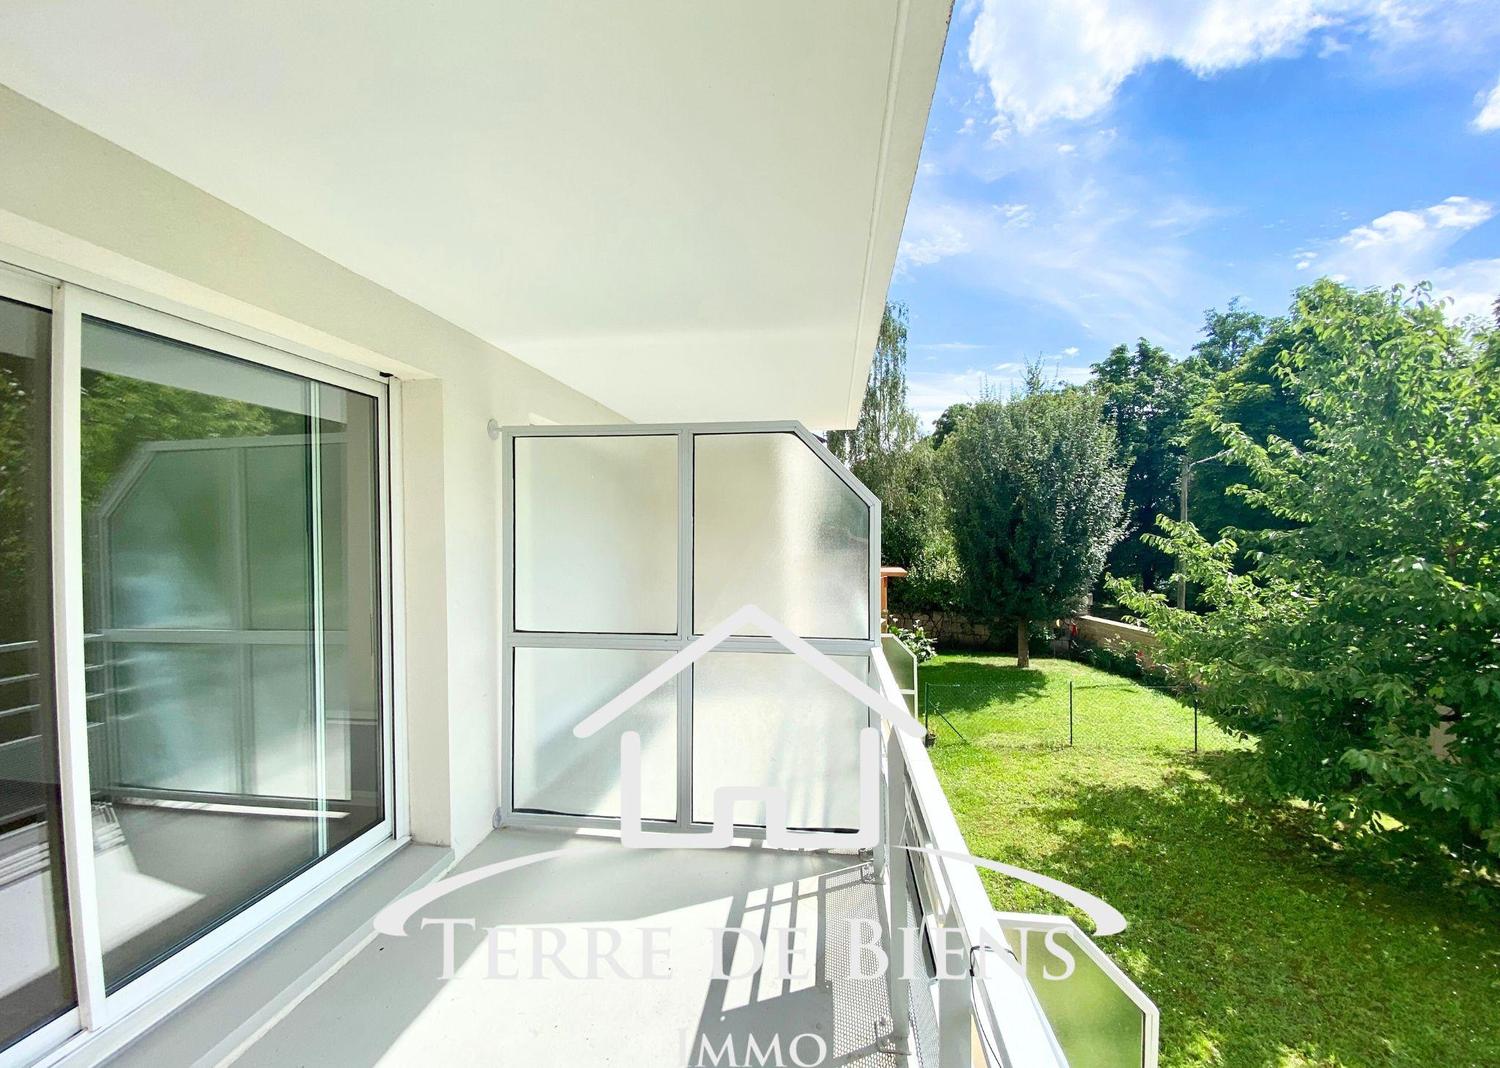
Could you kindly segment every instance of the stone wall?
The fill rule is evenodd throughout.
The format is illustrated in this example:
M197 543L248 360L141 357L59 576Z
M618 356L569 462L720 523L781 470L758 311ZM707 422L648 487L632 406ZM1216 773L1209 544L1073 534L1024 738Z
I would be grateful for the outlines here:
M915 623L920 623L929 637L935 642L939 650L957 649L996 648L1005 642L1005 647L1014 647L1014 636L1009 628L972 618L953 611L898 612L892 612L892 620L896 625L909 628Z
M960 649L1015 650L1015 631L1012 625L996 623L949 610L907 612L898 609L891 614L893 624L907 628L919 622L941 651ZM1113 648L1128 647L1150 650L1158 640L1151 631L1140 626L1089 615L1073 617L1080 638L1091 643ZM1032 655L1046 655L1045 645L1033 634Z
M1111 647L1126 646L1148 649L1156 645L1157 639L1150 630L1136 625L1089 615L1082 615L1074 618L1079 637L1096 644Z

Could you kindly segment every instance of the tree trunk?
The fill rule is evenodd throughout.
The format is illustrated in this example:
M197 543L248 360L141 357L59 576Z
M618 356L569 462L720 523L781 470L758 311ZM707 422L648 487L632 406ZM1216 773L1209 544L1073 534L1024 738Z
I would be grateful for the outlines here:
M1028 669L1030 664L1029 647L1029 621L1022 620L1017 625L1017 666L1021 669Z

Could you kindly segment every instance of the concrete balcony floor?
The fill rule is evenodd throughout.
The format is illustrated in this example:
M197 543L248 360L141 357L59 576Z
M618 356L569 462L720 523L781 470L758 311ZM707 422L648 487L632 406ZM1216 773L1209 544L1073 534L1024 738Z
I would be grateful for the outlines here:
M697 1064L704 1039L717 1051L727 1037L740 1064L751 1036L763 1051L779 1037L784 1063L797 1063L788 1051L798 1036L817 1035L826 1046L822 1065L885 1066L899 1061L880 1047L891 1026L885 979L850 978L850 919L879 920L878 890L858 857L779 852L755 846L722 850L627 850L610 837L565 831L508 829L495 832L458 865L453 875L514 858L562 849L561 857L478 881L428 905L406 924L406 937L373 936L322 984L240 1052L236 1065L271 1068L385 1065L566 1065L679 1066ZM788 978L771 962L755 969L748 942L741 940L722 979L714 976L714 928L747 927L765 940L771 930L793 928L808 932L806 977ZM475 920L475 929L453 928L453 978L443 980L445 934L440 926L420 927L422 917ZM614 939L600 928L618 934L620 975L605 962L586 977L591 936L597 951ZM670 949L654 968L668 977L648 979L647 937ZM494 926L513 928L499 942L507 951L496 958L483 931ZM558 952L534 976L532 950L537 942ZM804 1037L799 1052L811 1057L818 1045ZM579 977L561 975L557 962Z

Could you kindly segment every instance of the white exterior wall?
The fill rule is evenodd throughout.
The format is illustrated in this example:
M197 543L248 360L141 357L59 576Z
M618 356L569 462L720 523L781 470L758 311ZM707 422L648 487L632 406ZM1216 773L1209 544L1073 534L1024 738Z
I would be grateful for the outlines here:
M402 442L408 747L412 831L416 838L467 852L490 830L498 790L500 545L498 445L486 434L486 424L621 422L614 412L429 312L332 262L208 194L0 86L0 259L45 272L53 262L354 362L393 373L403 380Z

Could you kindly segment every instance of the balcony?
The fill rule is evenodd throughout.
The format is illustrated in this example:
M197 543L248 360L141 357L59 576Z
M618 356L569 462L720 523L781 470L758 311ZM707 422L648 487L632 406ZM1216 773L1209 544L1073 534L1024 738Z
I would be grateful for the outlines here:
M674 427L536 428L503 434L507 574L496 830L446 872L451 854L418 845L354 859L344 894L299 905L302 921L171 1019L140 1029L122 1064L234 1058L238 1064L479 1062L498 1051L523 1063L688 1064L1154 1065L1156 1009L1068 918L994 913L923 746L918 663L878 618L879 504L813 436L796 423ZM143 631L141 622L92 634L84 641L98 877L121 892L102 909L105 969L132 967L132 936L188 940L278 876L283 839L340 833L334 801L349 784L322 781L316 810L198 782L210 773L253 784L257 767L223 767L219 749L158 782L133 782L163 750L131 687L133 650L206 640L195 632ZM200 480L150 481L152 458L247 472L247 449L306 451L304 439L276 437L145 448L92 517L101 554L117 541L151 546L132 593L153 591L173 572L173 546L132 537L132 489L150 484L152 507L172 511ZM52 866L35 842L11 864L8 893L45 893ZM255 663L246 650L306 640L306 634L211 631L232 664ZM328 768L349 766L341 726L321 727ZM0 744L0 756L24 762L40 742L34 736ZM272 735L249 705L253 736L298 747L298 730ZM5 650L23 667L34 648Z
M879 508L809 433L794 425L730 427L555 428L506 434L506 481L515 530L506 558L517 579L509 597L506 778L495 832L442 879L381 916L371 937L324 983L239 1050L239 1065L282 1065L298 1059L465 1063L500 1053L521 1063L1083 1066L1155 1064L1156 1010L1068 918L994 913L921 743L805 666L808 647L887 702L920 711L916 659L871 616ZM719 808L711 795L732 782L784 789L793 833L847 834L849 847L812 851L772 848L761 802L739 798L729 848L698 848ZM799 622L801 651L761 627L723 626L718 616L740 593L705 596L707 572L729 560L762 573L756 592ZM853 824L859 729L879 725L879 828L869 849ZM653 669L670 678L612 726L583 738L573 727ZM634 725L645 779L635 799L621 782L621 736ZM822 602L801 603L797 569L821 566L856 578L826 585ZM655 848L631 848L617 828L633 812L657 836ZM737 656L730 701L715 657Z
M882 845L872 854L774 850L746 837L724 850L630 849L612 831L530 827L499 828L446 877L454 882L510 862L530 863L454 889L403 917L403 935L375 935L314 991L240 1050L236 1064L250 1066L296 1063L478 1063L499 1053L520 1063L602 1064L751 1064L1056 1066L1155 1063L1155 1011L1069 919L993 913L972 867L937 854L963 853L963 844L921 745L887 733ZM1037 968L1023 969L1014 951L994 945L997 933L1016 948L1051 931L1074 955L1073 975L1056 979L1033 944ZM917 957L904 960L899 929L920 932ZM1055 1026L1041 1002L1054 1004L1066 1030ZM937 977L937 955L946 951L946 978ZM894 686L881 653L873 666ZM892 851L901 842L935 852ZM892 925L892 909L904 910L905 921ZM872 943L893 963L883 968Z
M827 1063L1057 1064L1072 1047L1061 982L1033 975L1021 916L1004 943L918 739L889 726L918 707L916 670L879 639L879 508L804 428L791 422L637 426L626 421L800 419L818 426L852 425L880 323L951 7L943 0L694 8L663 2L578 14L552 5L470 5L439 21L416 9L176 14L88 5L8 19L0 120L25 163L0 177L0 365L7 447L0 463L0 548L0 1068L97 1064L518 1062L686 1063L811 1058ZM666 931L670 977L491 979L487 923L575 962L594 936L628 956L648 928ZM750 950L782 928L811 973L781 976ZM390 911L490 865L517 865L429 901L393 930ZM668 663L677 667L616 719L578 725ZM851 972L857 936L872 938L892 968ZM1150 1058L1149 1013L1136 1013L1125 1063ZM732 951L699 945L714 925L748 929ZM443 981L445 930L456 978Z

